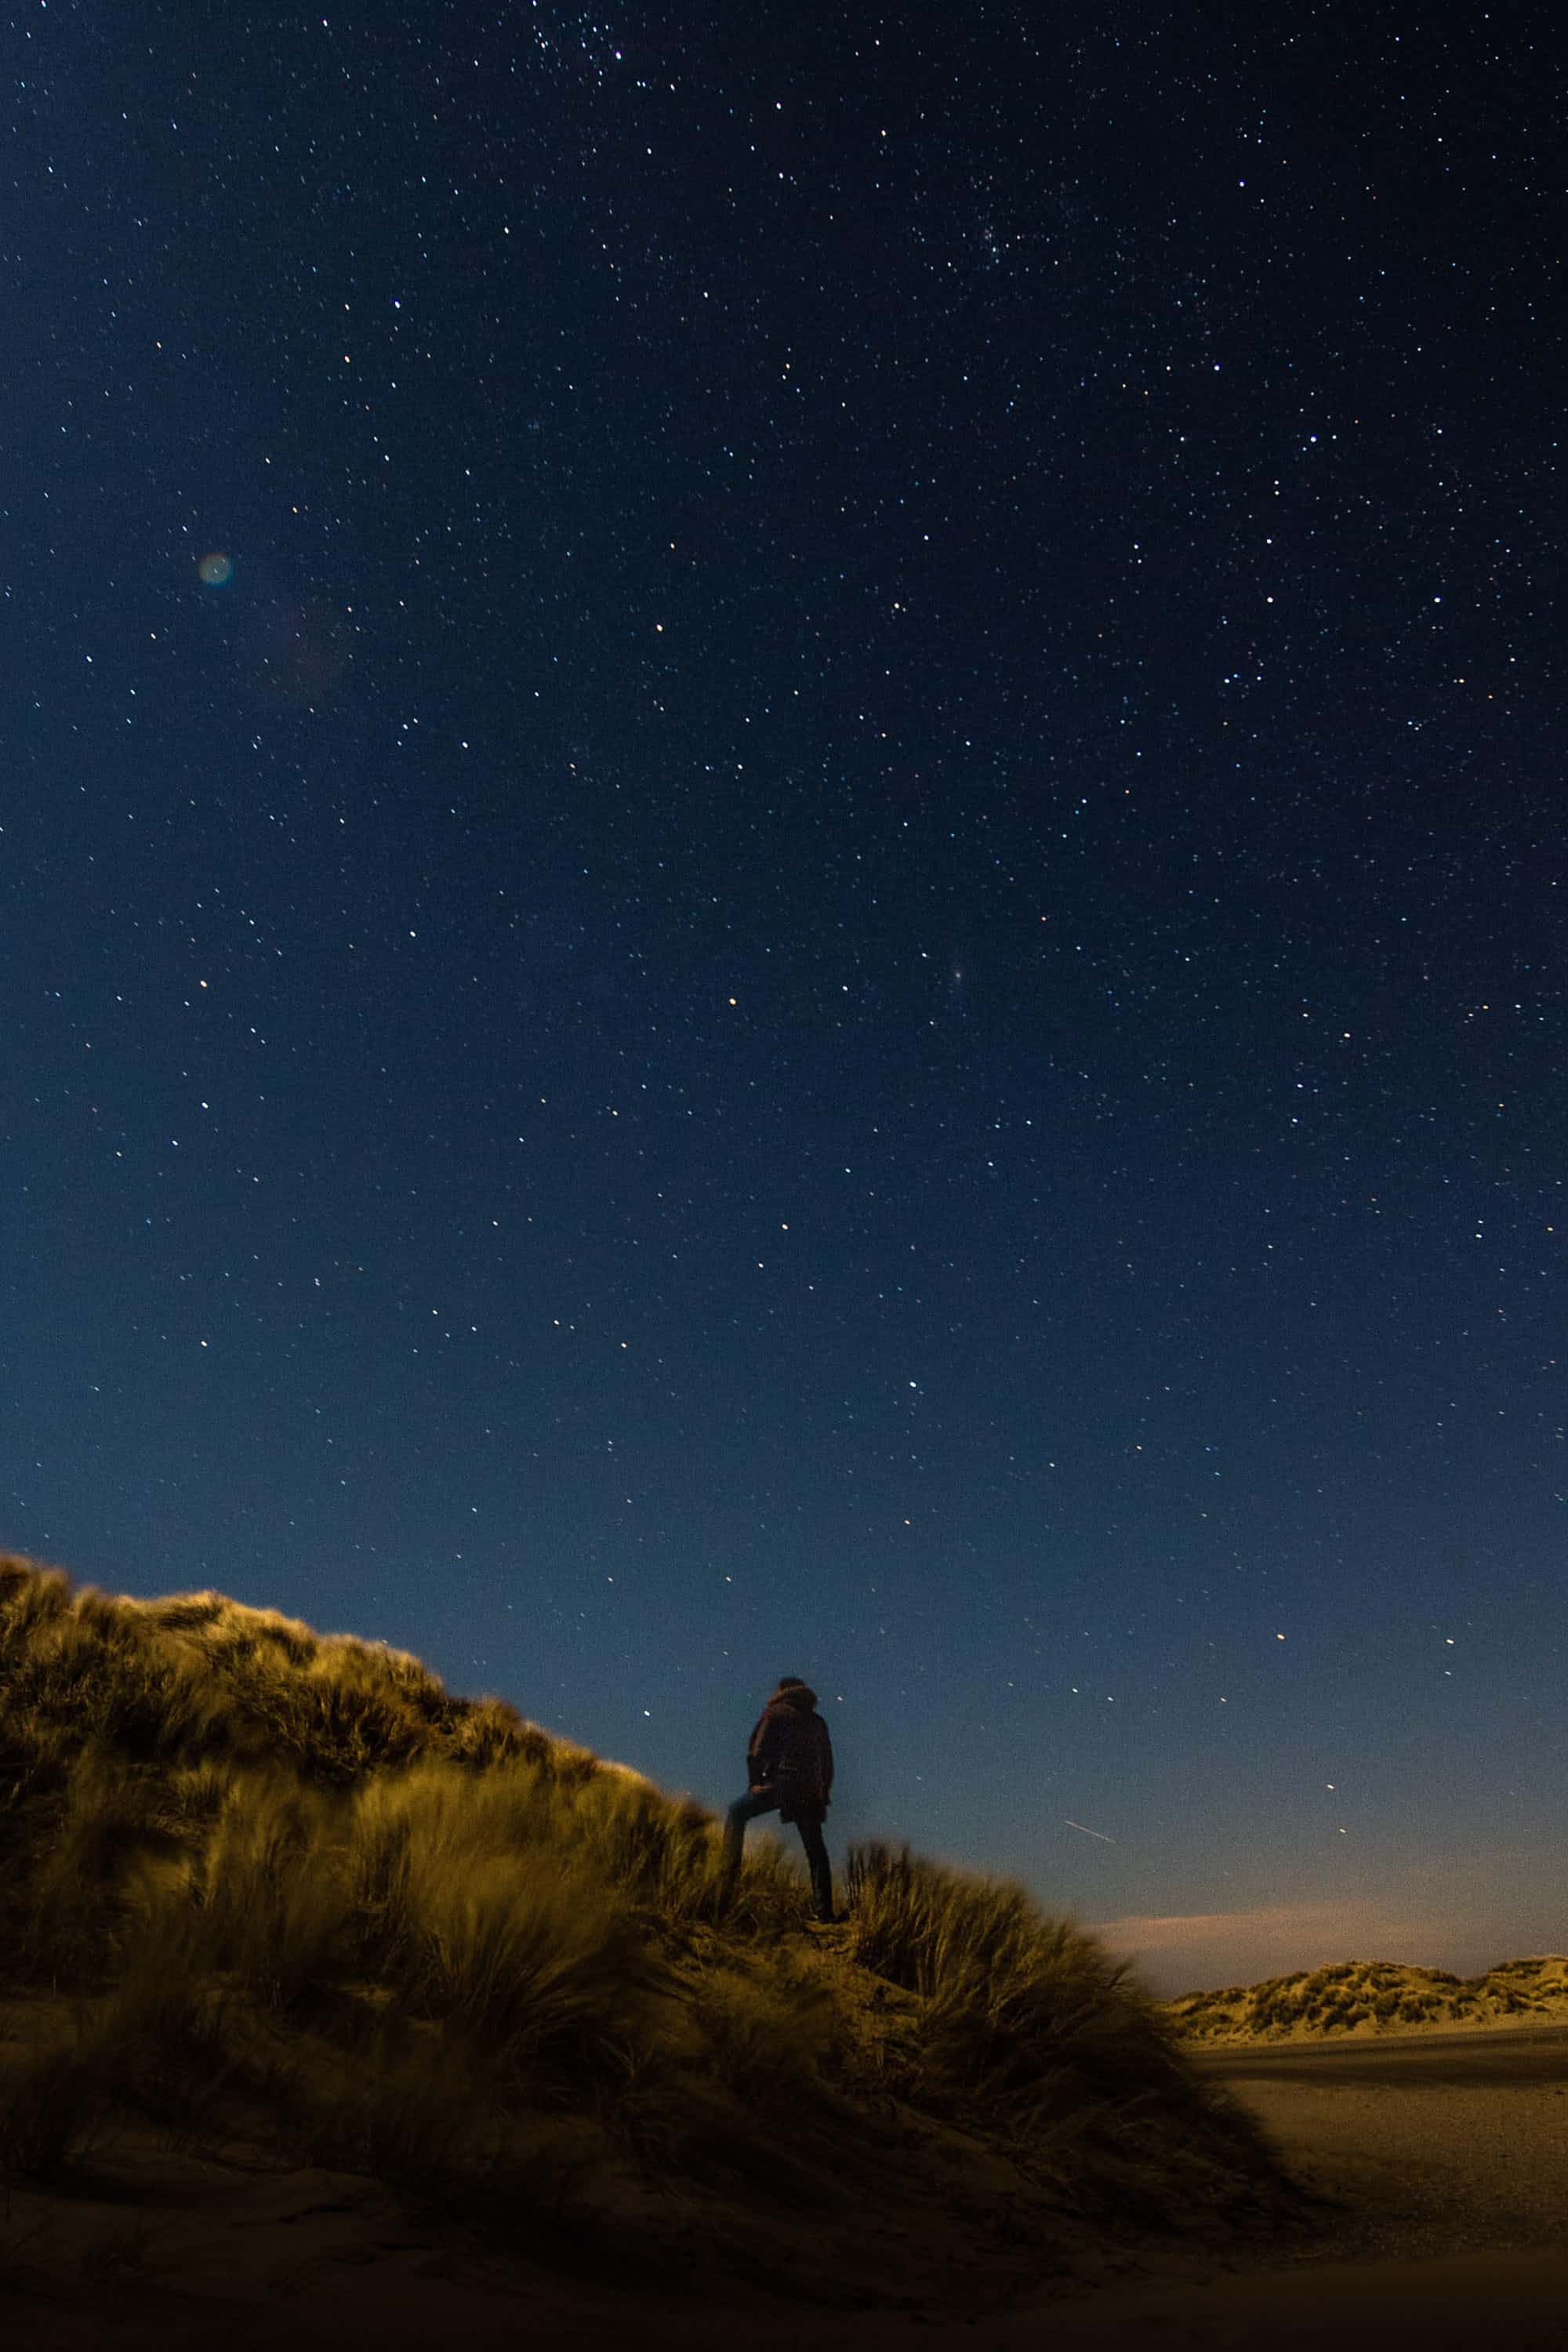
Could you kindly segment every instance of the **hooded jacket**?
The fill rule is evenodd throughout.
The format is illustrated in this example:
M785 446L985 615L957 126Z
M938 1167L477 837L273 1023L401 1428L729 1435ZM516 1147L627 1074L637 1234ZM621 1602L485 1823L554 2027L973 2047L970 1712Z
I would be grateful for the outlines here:
M803 1684L792 1684L776 1690L750 1735L747 1765L749 1785L772 1788L778 1794L781 1821L789 1823L805 1815L821 1821L828 1807L835 1768L831 1740L826 1721L816 1712L816 1695Z

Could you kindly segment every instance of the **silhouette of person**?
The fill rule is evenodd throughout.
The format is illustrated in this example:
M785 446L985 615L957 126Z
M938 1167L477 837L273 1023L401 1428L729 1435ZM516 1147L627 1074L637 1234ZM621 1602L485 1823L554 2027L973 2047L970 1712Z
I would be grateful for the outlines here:
M748 1792L729 1806L725 1829L722 1899L727 1908L739 1877L746 1823L775 1810L783 1822L797 1826L809 1865L815 1909L818 1919L826 1923L834 1916L831 1866L822 1832L834 1775L833 1749L827 1726L816 1710L816 1696L799 1676L783 1675L752 1732L747 1754Z

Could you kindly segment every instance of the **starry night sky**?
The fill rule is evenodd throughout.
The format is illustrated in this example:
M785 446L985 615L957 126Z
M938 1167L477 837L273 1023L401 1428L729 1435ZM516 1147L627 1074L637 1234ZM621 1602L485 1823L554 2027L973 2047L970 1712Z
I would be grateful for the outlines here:
M1561 748L1563 47L1545 18L1358 6L720 6L587 15L563 5L26 5L6 19L0 794L5 1158L0 1541L135 1594L204 1586L378 1639L715 1805L737 1792L746 1730L780 1672L816 1684L840 1753L831 1842L873 1832L1026 1880L1177 1988L1359 1954L1463 1967L1563 1944L1568 873Z

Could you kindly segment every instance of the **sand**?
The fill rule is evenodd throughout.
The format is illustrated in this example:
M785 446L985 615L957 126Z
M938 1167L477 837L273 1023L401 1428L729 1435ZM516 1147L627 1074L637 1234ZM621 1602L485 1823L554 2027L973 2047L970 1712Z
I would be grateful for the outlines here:
M241 2168L147 2138L100 2150L98 2173L62 2195L14 2194L0 2221L0 2341L20 2352L153 2352L287 2347L287 2352L412 2352L428 2347L702 2352L742 2345L745 2352L902 2352L915 2347L1001 2352L1129 2352L1160 2345L1393 2352L1568 2352L1568 2031L1535 2030L1212 2053L1202 2062L1258 2112L1294 2165L1327 2200L1324 2228L1285 2257L1128 2252L1093 2291L1035 2290L1015 2309L987 2315L852 2313L811 2303L806 2263L798 2297L710 2278L695 2247L684 2273L651 2290L595 2274L591 2252L572 2268L488 2252L450 2225L413 2221L388 2192L351 2175ZM903 2251L912 2280L926 2251L912 2240Z

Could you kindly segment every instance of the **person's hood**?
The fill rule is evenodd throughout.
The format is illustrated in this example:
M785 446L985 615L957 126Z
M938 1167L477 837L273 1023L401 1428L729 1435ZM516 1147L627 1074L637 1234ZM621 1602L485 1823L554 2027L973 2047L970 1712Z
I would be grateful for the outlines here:
M803 1684L789 1686L774 1693L768 1702L770 1707L786 1704L800 1713L811 1713L817 1706L817 1695Z

